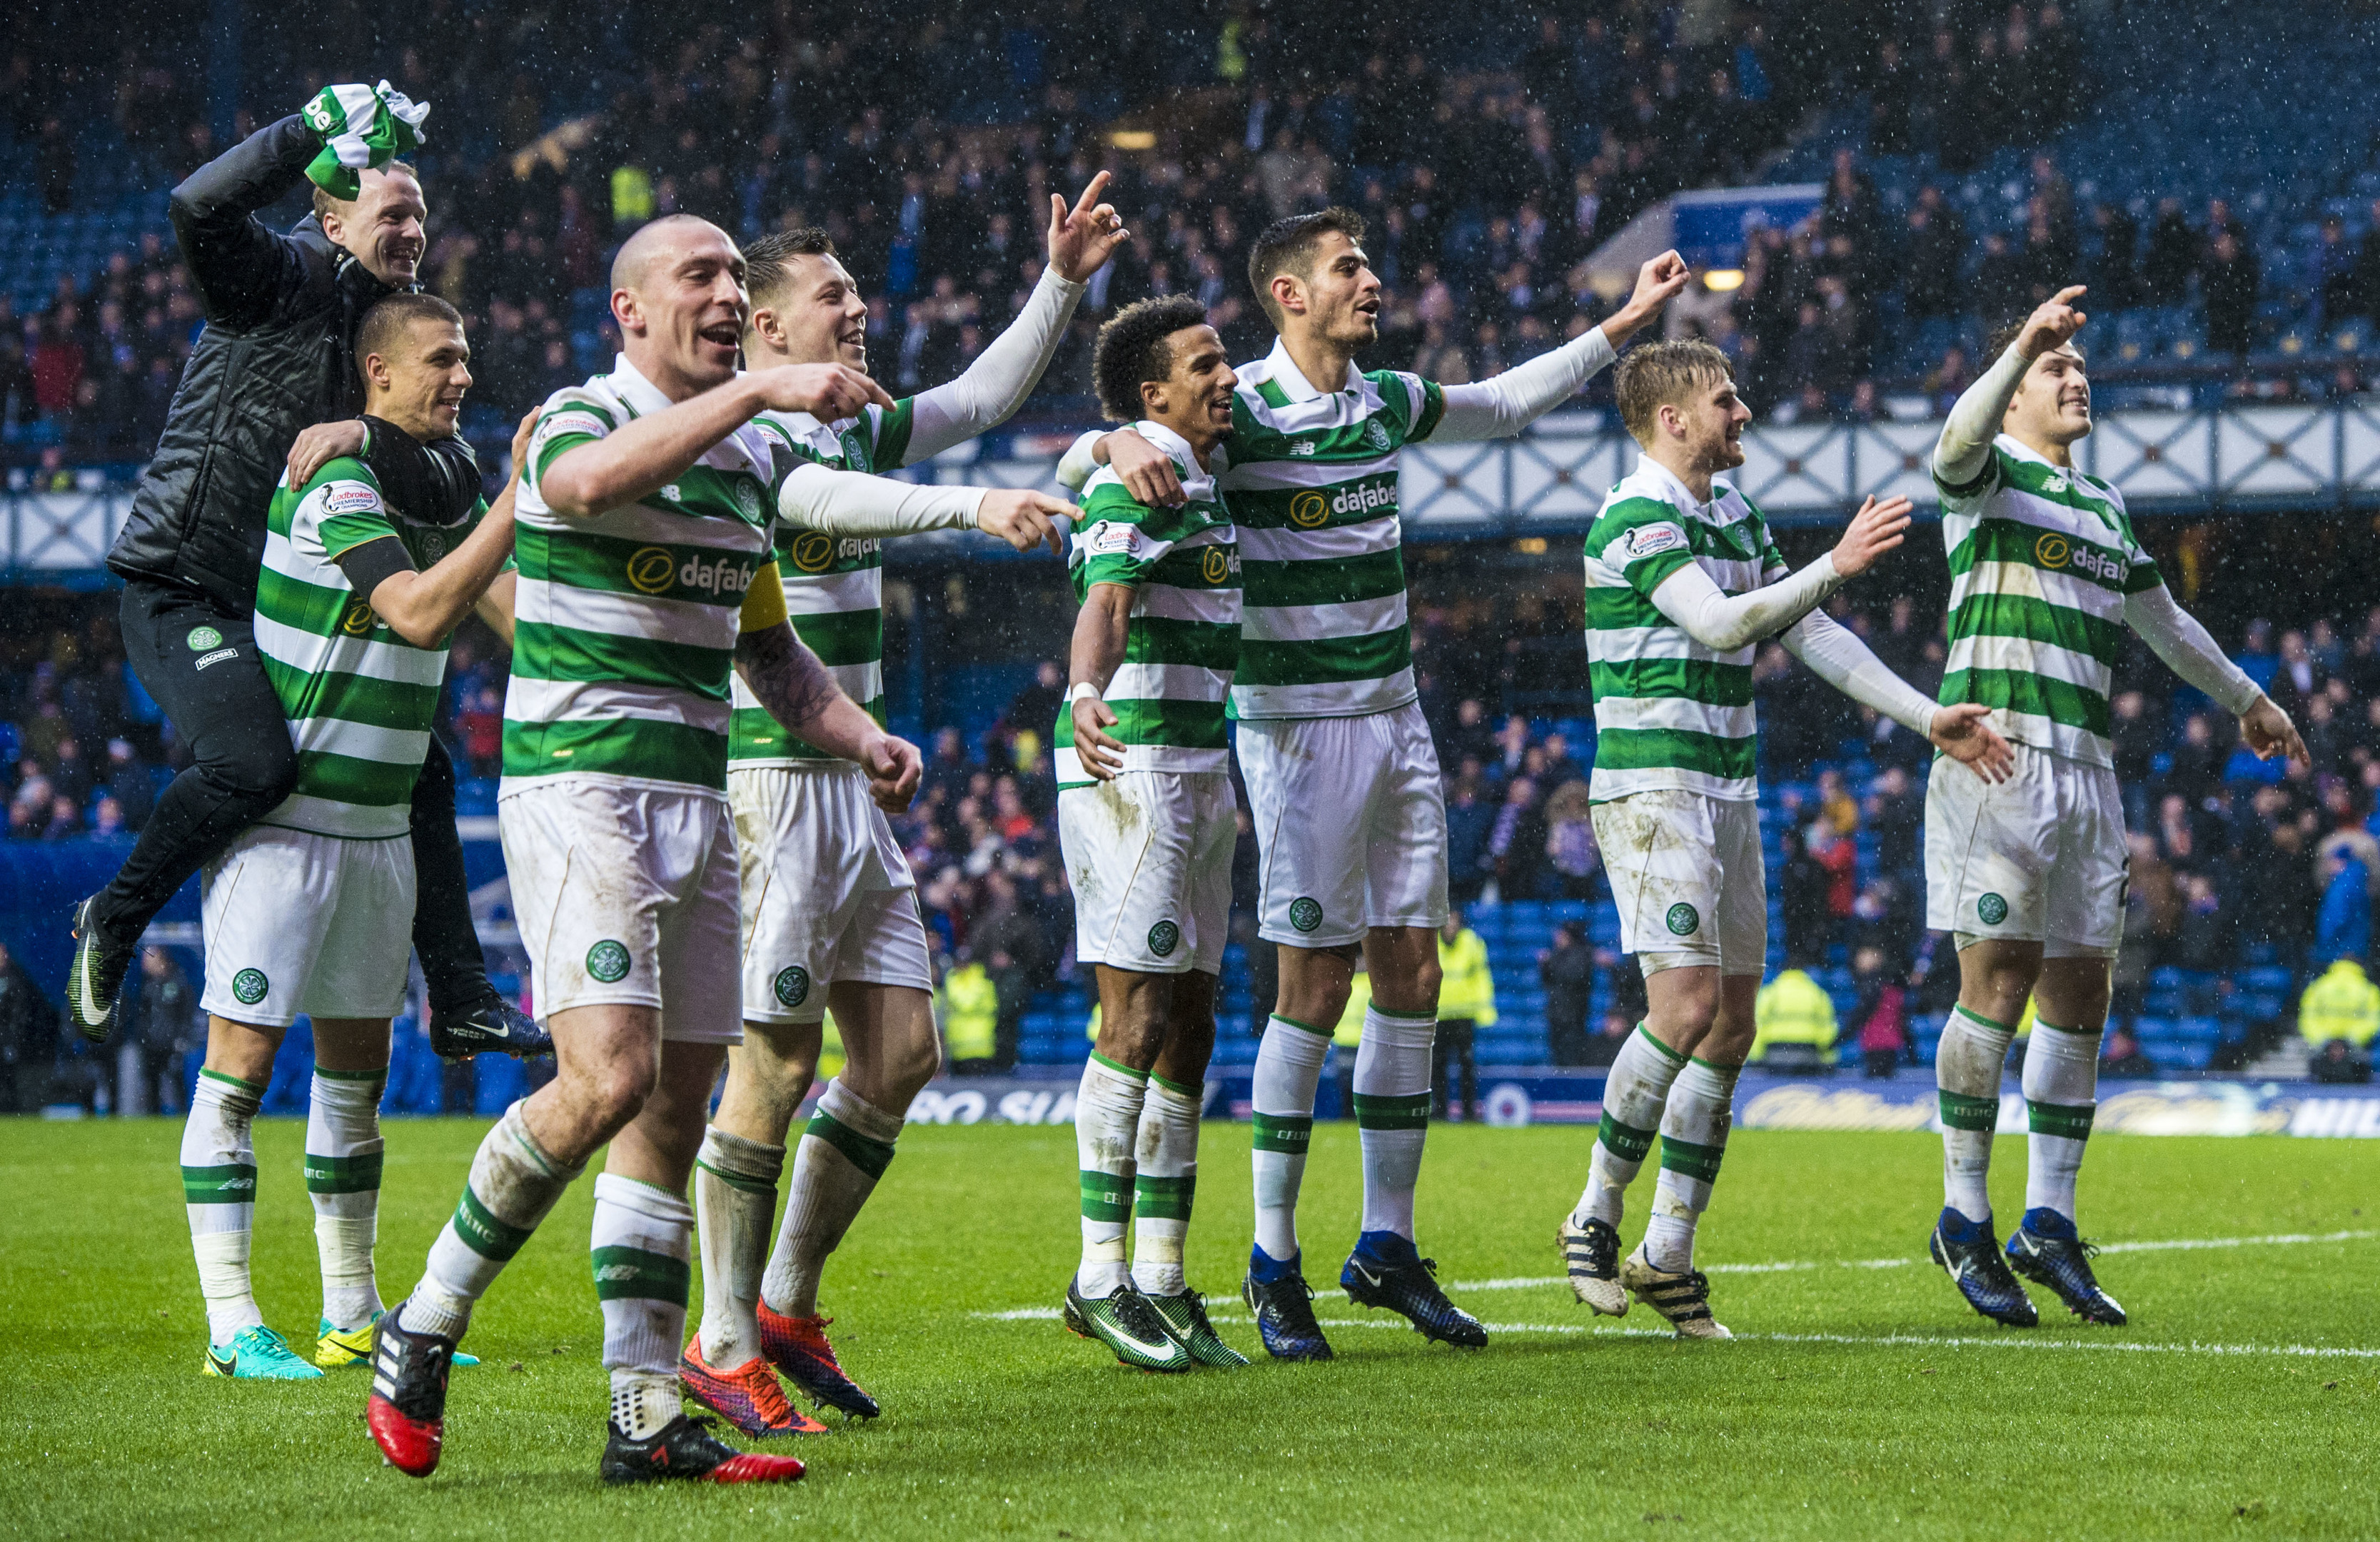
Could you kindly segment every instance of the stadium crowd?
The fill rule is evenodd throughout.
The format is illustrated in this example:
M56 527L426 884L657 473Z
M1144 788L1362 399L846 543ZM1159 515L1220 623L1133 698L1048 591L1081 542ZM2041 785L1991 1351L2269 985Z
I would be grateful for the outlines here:
M1811 112L1865 103L1870 151L1961 176L2007 147L2044 147L2082 107L2081 23L2060 6L1878 6L1875 30L1827 27L1812 6L1713 19L1621 0L1458 46L1378 50L1236 6L1186 44L1126 18L1088 55L1065 25L1002 24L999 71L952 79L940 40L990 25L967 5L929 6L917 27L783 6L755 34L647 14L634 55L660 61L641 74L592 67L577 50L515 55L490 17L454 18L473 45L405 55L395 83L437 107L422 158L432 213L425 281L471 319L474 436L493 442L524 407L610 359L602 272L614 241L655 214L689 210L744 235L814 223L829 229L869 295L872 368L898 391L951 378L1014 316L1038 276L1041 250L1025 214L1107 164L1135 239L1094 285L1040 394L1044 412L1087 399L1090 336L1104 315L1144 294L1193 292L1211 307L1236 358L1265 346L1263 323L1242 282L1247 242L1272 217L1336 200L1363 211L1388 295L1374 361L1451 382L1488 377L1606 314L1582 259L1647 203L1684 188L1750 180ZM1755 232L1737 289L1696 286L1668 323L1721 345L1764 415L1872 418L1919 394L1942 406L1973 376L1978 334L2080 272L2107 310L2202 310L2207 349L2254 350L2263 267L2252 233L2219 198L2202 211L2090 200L2044 148L2010 188L2008 228L1975 228L1933 182L1888 200L1851 151L1838 155L1819 213L1796 228ZM159 228L86 272L61 266L27 304L0 291L0 429L20 474L64 485L75 465L145 455L200 319L188 279ZM111 101L115 174L160 191L221 147L193 91L155 42L133 42L115 62L47 57L32 36L10 58L5 137L49 210L72 210L94 169L75 103ZM2330 325L2380 310L2380 241L2332 218L2290 279ZM308 90L300 71L254 67L237 125L243 133ZM2341 359L2315 388L2362 390L2354 364ZM908 98L947 105L941 115L888 113L880 103ZM1140 149L1123 153L1102 137L1119 122ZM1143 93L1175 91L1160 122Z

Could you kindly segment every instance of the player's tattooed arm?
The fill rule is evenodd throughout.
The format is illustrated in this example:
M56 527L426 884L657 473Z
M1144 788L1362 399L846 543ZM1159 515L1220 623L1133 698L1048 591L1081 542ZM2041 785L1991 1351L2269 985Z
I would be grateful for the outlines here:
M1070 648L1069 708L1076 755L1086 773L1099 781L1111 780L1123 767L1124 746L1107 733L1119 720L1102 696L1124 657L1135 589L1128 585L1098 582L1089 588L1079 612Z
M868 713L842 691L817 655L799 639L787 621L781 620L740 634L735 657L737 673L764 708L790 732L828 753L858 763L868 773L872 799L889 813L905 812L917 789L923 760L917 747L886 733Z

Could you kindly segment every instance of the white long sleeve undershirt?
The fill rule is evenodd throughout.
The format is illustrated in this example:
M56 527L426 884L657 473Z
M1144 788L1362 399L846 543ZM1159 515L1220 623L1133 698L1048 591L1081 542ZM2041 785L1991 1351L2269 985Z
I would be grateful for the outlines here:
M1510 436L1572 397L1590 378L1612 363L1617 354L1599 326L1560 346L1539 355L1488 381L1442 385L1443 408L1439 422L1429 436L1431 442L1469 442Z
M1031 395L1062 339L1086 285L1061 278L1054 269L1046 269L1014 322L989 343L966 370L950 382L921 392L912 399L913 421L905 464L917 463L990 430L1014 413Z
M2265 693L2234 662L2227 657L2205 629L2174 601L2167 586L2162 585L2126 596L2123 619L2178 676L2235 715L2243 714Z
M806 528L839 536L892 537L941 529L976 528L978 511L989 490L978 487L913 483L879 476L838 470L811 463L797 467L788 475L778 494L778 509L784 517Z
M1813 611L1787 630L1779 639L1785 648L1827 683L1853 700L1923 735L1930 735L1937 705L1893 673L1856 634L1836 623L1822 612Z
M2010 405L2031 364L2012 342L1989 370L1961 394L1949 414L1933 456L1935 473L1944 484L1959 488L1973 482L1984 467Z
M1791 626L1821 603L1844 583L1828 552L1787 577L1739 596L1729 597L1701 567L1689 562L1658 585L1650 597L1655 607L1698 643L1719 651L1734 651Z

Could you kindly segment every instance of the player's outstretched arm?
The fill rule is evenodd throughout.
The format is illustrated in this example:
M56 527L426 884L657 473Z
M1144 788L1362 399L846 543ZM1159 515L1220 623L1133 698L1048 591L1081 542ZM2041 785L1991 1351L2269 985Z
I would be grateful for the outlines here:
M811 463L794 467L779 489L778 504L782 516L800 527L839 536L889 538L940 529L975 528L1001 538L1020 552L1046 544L1053 554L1063 554L1056 519L1075 514L1072 504L1035 491L913 483L893 479L832 469Z
M1940 707L1902 680L1878 659L1859 637L1815 610L1784 632L1779 641L1824 681L1851 698L1914 731L1988 782L2003 782L2012 767L2012 751L1986 721L1989 709L1976 702Z
M1697 642L1719 651L1732 651L1791 625L1902 540L1912 505L1904 497L1879 502L1870 497L1854 516L1838 546L1802 569L1742 595L1729 597L1699 566L1687 562L1660 582L1648 596L1657 608Z
M2288 715L2240 667L2227 657L2202 625L2175 601L2167 587L2162 582L2125 597L2124 620L2179 677L2238 717L2243 739L2261 760L2283 755L2301 765L2311 764L2304 744Z
M1631 300L1604 322L1575 339L1487 381L1443 386L1443 413L1428 437L1435 442L1466 442L1510 436L1572 397L1586 382L1615 359L1617 349L1658 314L1685 286L1690 270L1673 249L1643 264Z
M1086 773L1099 781L1110 781L1123 768L1124 747L1106 731L1117 724L1117 716L1104 699L1104 693L1124 656L1135 589L1129 585L1104 582L1091 585L1080 608L1070 647L1069 705L1076 755Z
M414 569L411 557L395 533L341 552L334 559L379 616L409 643L425 648L439 647L464 617L479 605L513 554L515 540L514 514L520 460L539 414L533 409L519 425L514 444L514 474L468 538L425 571ZM509 641L509 625L502 628Z
M747 687L782 725L812 745L861 766L869 779L871 798L888 813L903 813L913 799L922 773L922 758L916 747L885 732L868 713L841 690L816 654L802 643L784 616L783 589L774 565L765 566L747 593L735 664ZM772 605L776 619L764 620Z
M841 364L782 366L748 373L662 410L642 416L601 436L568 447L536 473L537 487L548 508L563 517L589 517L637 502L681 475L712 447L762 409L808 412L825 421L854 415L870 402L891 407L893 401L867 375Z
M2034 358L2070 341L2088 319L2072 304L2087 291L2083 285L2065 287L2030 314L2019 335L1988 370L1961 395L1949 416L1933 457L1933 471L1937 483L1954 490L1973 485L1985 467L2009 407Z

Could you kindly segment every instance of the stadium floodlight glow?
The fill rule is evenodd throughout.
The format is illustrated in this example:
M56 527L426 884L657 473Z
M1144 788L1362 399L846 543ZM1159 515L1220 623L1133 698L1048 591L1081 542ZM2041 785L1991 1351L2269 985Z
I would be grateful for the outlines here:
M1157 137L1153 130L1142 129L1117 129L1110 134L1110 142L1112 148L1123 151L1148 151L1156 148Z
M1723 293L1735 291L1741 287L1744 281L1743 270L1732 268L1720 268L1707 271L1703 276L1703 284L1709 291Z

